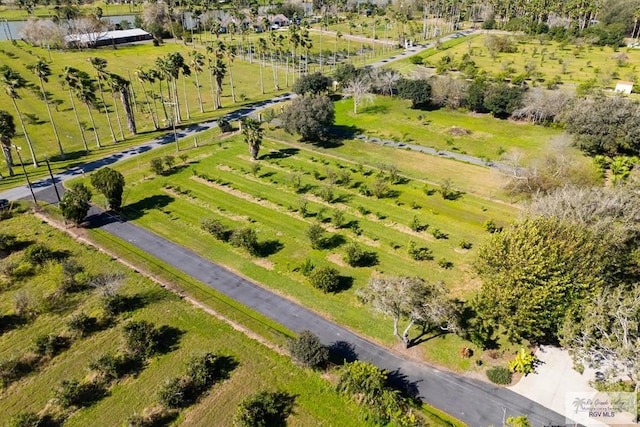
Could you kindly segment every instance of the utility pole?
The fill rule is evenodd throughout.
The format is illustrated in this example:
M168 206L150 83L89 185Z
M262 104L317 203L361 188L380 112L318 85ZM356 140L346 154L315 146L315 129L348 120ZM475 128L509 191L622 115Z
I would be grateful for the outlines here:
M31 182L30 181L23 161L20 154L21 148L14 144L13 143L13 148L15 148L25 176L27 183L29 189L36 207L37 207L37 200L32 188Z
M60 194L59 194L54 176L53 176L48 157L49 156L45 156L45 160L47 165L48 171L52 181L57 198L58 202L62 201L61 200Z

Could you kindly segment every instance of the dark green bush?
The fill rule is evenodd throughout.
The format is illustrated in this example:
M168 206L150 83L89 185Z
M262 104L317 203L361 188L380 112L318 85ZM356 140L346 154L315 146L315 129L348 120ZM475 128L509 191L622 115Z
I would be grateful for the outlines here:
M309 276L309 283L316 288L321 290L326 293L329 292L334 292L338 290L340 286L340 276L338 270L332 267L325 266L314 269Z
M142 369L144 363L140 357L131 353L118 354L106 353L88 365L90 369L96 371L104 378L109 381L118 379L130 374L132 374Z
M275 392L261 391L244 399L239 405L236 411L235 422L239 427L273 427L286 425L286 420L292 412L294 404L294 397L284 392Z
M230 230L220 221L216 219L210 218L206 218L201 221L201 228L212 235L217 239L223 241L228 241L230 237Z
M408 247L408 255L414 260L418 261L429 260L433 260L434 256L433 255L432 250L427 247L419 247L414 241L410 241Z
M490 368L486 371L487 378L492 382L496 384L503 385L507 385L511 383L512 378L512 374L510 370L505 367L501 366L498 366Z
M151 171L157 175L163 175L164 173L164 164L162 159L160 158L152 158L150 162L150 167Z
M67 408L71 406L82 407L90 406L92 404L103 398L106 394L107 391L103 383L97 382L80 382L76 380L63 380L60 384L54 391L54 397L62 408Z
M315 368L321 368L325 366L329 359L329 349L321 343L318 337L308 330L305 330L300 333L297 338L289 340L287 346L292 359L303 366Z
M257 238L257 234L255 230L250 228L244 228L240 229L237 229L232 232L229 240L232 245L246 250L250 255L257 255L259 251L259 247Z
M33 264L37 265L41 265L48 261L52 260L56 258L55 252L43 244L37 244L30 245L26 250L24 256L27 261Z
M14 358L2 361L0 361L0 388L4 388L31 372L35 369L37 362L37 357L32 357L25 355L20 358Z
M34 347L33 349L35 353L41 356L47 356L52 357L58 354L69 347L70 343L68 338L52 334L42 335L38 336L33 339Z
M126 351L136 356L143 357L148 357L156 353L159 347L160 333L154 326L152 323L145 321L131 321L124 326L123 331Z

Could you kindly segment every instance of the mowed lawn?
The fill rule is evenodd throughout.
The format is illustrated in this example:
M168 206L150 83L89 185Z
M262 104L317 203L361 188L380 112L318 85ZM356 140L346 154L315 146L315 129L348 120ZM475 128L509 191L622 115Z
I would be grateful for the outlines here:
M120 292L139 299L138 308L120 315L109 325L73 342L70 348L44 362L37 371L19 380L0 392L0 420L4 423L19 411L41 411L52 398L52 389L63 380L81 379L91 375L87 365L104 353L118 351L122 345L122 328L129 320L144 320L178 329L179 337L173 349L163 354L152 357L138 375L124 378L111 388L107 396L88 408L78 410L64 424L70 426L121 426L130 415L157 404L159 389L166 379L185 374L187 361L195 354L209 352L230 357L237 363L229 378L213 386L210 392L197 404L181 412L177 422L197 426L231 426L236 406L246 396L259 390L282 390L295 396L295 409L289 424L297 426L329 425L350 427L356 419L359 425L368 425L356 406L338 395L329 381L318 373L295 366L288 357L278 354L176 296L105 255L79 243L64 233L54 229L31 215L24 214L1 222L2 232L16 235L21 242L42 243L54 250L67 253L67 260L74 260L90 275L121 272L125 276ZM20 356L32 349L34 336L44 334L69 335L65 325L70 316L82 312L100 319L102 312L97 289L67 294L54 310L41 312L34 320L16 328L4 327L0 339L0 360ZM61 270L57 262L51 262L37 269L34 275L12 282L2 279L3 287L0 293L0 313L6 317L14 312L14 298L21 293L37 303L53 292L60 281ZM2 260L3 267L19 261L24 253L24 249Z
M572 88L579 84L592 80L602 88L613 89L618 80L635 80L636 70L640 63L640 52L636 49L623 47L615 50L610 47L591 46L587 45L579 46L512 35L484 35L468 38L461 43L431 55L423 54L425 63L432 67L436 67L441 58L448 55L454 63L460 61L463 55L468 54L480 70L495 74L511 70L513 75L525 73L525 65L539 73L544 82L537 83L543 86L545 81L558 77L562 83ZM497 53L493 56L486 45L488 37L508 37L517 51L510 53ZM403 71L410 72L419 66L406 67L406 62Z
M516 215L517 209L507 204L468 193L455 200L445 200L438 192L438 176L432 184L412 177L420 157L426 160L426 155L379 147L389 164L396 154L407 157L411 177L402 179L403 183L389 185L389 197L379 198L362 195L359 189L373 186L385 167L378 162L369 164L367 157L359 162L351 161L346 147L362 146L363 142L346 142L340 148L320 150L308 145L291 142L264 141L259 162L252 162L240 136L188 151L187 163L179 162L173 171L164 176L154 176L149 169L149 159L173 154L169 147L116 167L126 175L125 213L131 220L206 257L229 267L335 320L389 345L394 342L390 320L374 314L357 300L356 293L375 274L417 275L433 281L443 280L450 289L453 297L466 298L479 286L470 266L478 246L489 237L483 226L490 219L503 226ZM261 256L251 256L244 251L215 239L200 228L200 221L205 218L217 219L231 229L249 227L256 230L265 252ZM307 258L317 266L333 266L349 279L347 289L335 294L325 294L313 288L298 269ZM450 356L463 341L452 334L424 344L414 351L425 353L428 360L459 369L467 369L472 362ZM344 247L353 241L376 256L378 264L367 267L350 267L343 261ZM312 223L322 223L330 242L325 249L312 249L306 233ZM334 175L345 174L350 178L347 185L333 184L333 202L327 202L318 196ZM488 169L447 161L456 169L479 181L491 174ZM409 241L432 250L433 260L414 261L408 254ZM331 222L337 210L343 215L343 226L339 228ZM290 182L297 176L305 192L297 193ZM417 232L409 228L414 219L425 229ZM470 251L459 247L462 240L473 243ZM447 235L438 240L433 234L436 229ZM397 166L404 172L405 161L398 158ZM452 262L451 268L441 267L438 261ZM105 203L100 197L95 197L98 204ZM443 348L449 348L449 354L442 354Z
M544 150L552 139L563 134L560 130L535 125L527 123L496 119L489 114L480 114L444 109L429 111L410 109L410 101L402 100L396 97L376 96L372 103L359 108L357 115L353 111L353 99L347 99L335 102L336 114L336 125L349 127L369 136L430 147L440 150L452 151L490 160L499 160L505 152L515 148L533 156ZM468 131L462 133L459 129Z

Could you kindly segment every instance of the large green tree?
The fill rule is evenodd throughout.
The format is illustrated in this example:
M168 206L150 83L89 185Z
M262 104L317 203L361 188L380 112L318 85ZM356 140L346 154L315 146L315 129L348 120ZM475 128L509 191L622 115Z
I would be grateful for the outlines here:
M122 206L122 196L124 189L125 179L121 172L106 167L99 170L91 175L91 183L97 191L104 195L107 200L110 209L117 210Z
M78 224L82 222L86 216L90 208L90 202L92 195L91 191L82 183L75 183L67 190L65 192L59 206L64 218L71 220Z
M602 235L580 224L552 217L528 217L509 226L503 232L494 234L488 242L480 248L475 266L483 282L481 290L475 302L476 310L482 318L489 319L504 327L509 337L515 340L523 338L539 342L557 342L558 332L567 314L579 309L585 300L604 286L612 266L616 264L617 251L613 251L602 239Z
M322 95L304 95L293 100L290 105L285 108L281 117L284 128L288 133L296 133L301 136L303 140L318 140L323 138L328 135L330 126L333 125L335 118L334 107L332 102L329 97Z

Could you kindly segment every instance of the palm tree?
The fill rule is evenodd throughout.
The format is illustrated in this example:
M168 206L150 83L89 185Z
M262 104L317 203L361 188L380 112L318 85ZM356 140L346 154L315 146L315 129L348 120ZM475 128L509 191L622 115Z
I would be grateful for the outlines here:
M130 81L114 73L109 73L109 81L113 91L120 95L120 99L124 109L127 122L127 126L129 130L133 135L137 135L137 130L135 120L132 109L129 89L131 84Z
M26 80L20 76L21 75L7 66L2 66L0 73L0 79L5 91L10 98L12 102L22 129L32 157L34 167L38 167L37 159L33 147L32 143L28 134L21 114L17 104L16 99L19 99L18 89L26 87Z
M334 68L337 64L337 58L338 44L338 40L343 36L341 32L337 30L336 35L335 43L334 56Z
M139 68L135 70L135 74L143 89L145 100L146 105L152 120L154 126L154 130L158 130L158 125L153 111L151 105L145 85L146 82L151 82L152 84L150 73L145 72L143 68ZM155 105L155 98L154 103ZM153 85L152 88L153 91Z
M252 160L256 160L259 152L262 141L262 133L261 122L257 120L248 117L244 117L241 122L242 126L242 132L245 141L248 145L249 150Z
M305 73L308 73L308 64L309 52L312 47L312 41L309 35L309 33L308 28L305 28L302 32L301 34L300 41L301 48L305 48ZM299 73L303 72L299 69Z
M98 57L89 57L88 60L94 68L96 72L98 90L99 89L101 100L107 120L110 132L114 143L117 143L117 139L111 122L107 104L106 104L102 88L102 80L105 78L107 62L105 59Z
M257 49L259 57L260 67L260 76L261 90L261 94L265 94L264 81L264 56L267 49L267 42L265 38L259 37L257 45Z
M13 169L13 163L11 151L12 145L11 139L15 136L16 130L14 120L12 115L5 111L0 110L0 142L2 145L3 152L10 176L14 176Z
M96 88L94 82L89 75L89 74L83 71L76 71L77 79L77 83L75 91L76 95L85 105L87 109L96 141L97 148L101 148L101 144L91 107L97 105L97 99L95 93Z
M64 159L65 154L57 131L48 100L48 96L44 86L44 82L48 82L48 77L52 74L49 65L40 57L35 64L30 64L27 68L38 77L40 84L43 99L45 103L50 120L54 133L55 138L60 152L60 156Z
M209 67L212 78L213 77L215 84L215 89L214 104L216 110L222 107L221 103L222 83L227 71L226 66L222 59L218 58L214 58L210 64Z
M202 113L204 113L204 110L199 81L199 73L203 71L203 68L205 56L201 53L195 50L190 53L191 59L190 65L194 72L197 91L199 103L200 111Z
M281 34L276 35L276 33L272 31L269 35L269 40L271 47L271 51L270 55L274 80L275 89L276 91L280 90L278 76L278 67L275 60L276 55L279 54L282 45L283 37Z
M301 43L301 39L299 31L299 27L295 24L291 24L289 27L289 42L292 47L292 53L291 51L292 61L292 67L294 67L293 78L293 83L295 83L295 77L296 73L295 66L295 59L298 45ZM288 81L287 84L288 87ZM287 75L288 77L288 72Z
M169 120L165 102L164 100L164 96L162 88L162 82L167 78L162 68L162 58L156 58L156 68L150 70L150 76L152 76L154 80L158 80L159 86L159 94L164 115L165 121L166 122ZM170 97L170 91L168 87L168 94ZM155 97L154 100L155 103Z
M234 59L236 55L236 50L234 46L230 46L223 51L228 63L228 71L229 75L232 98L233 103L236 103L235 89L234 87L232 71L232 64Z
M120 133L121 140L125 140L125 137L121 120L118 105L116 101L115 101L117 89L116 88L116 83L112 79L112 73L107 73L105 77L105 82L111 93L113 101L114 109L116 115L116 119Z
M86 154L89 152L88 146L83 127L79 119L78 113L75 104L74 96L73 92L78 88L79 81L77 71L77 69L73 67L65 66L63 70L62 78L61 83L63 87L68 89L69 95L72 107L78 127L79 128Z

